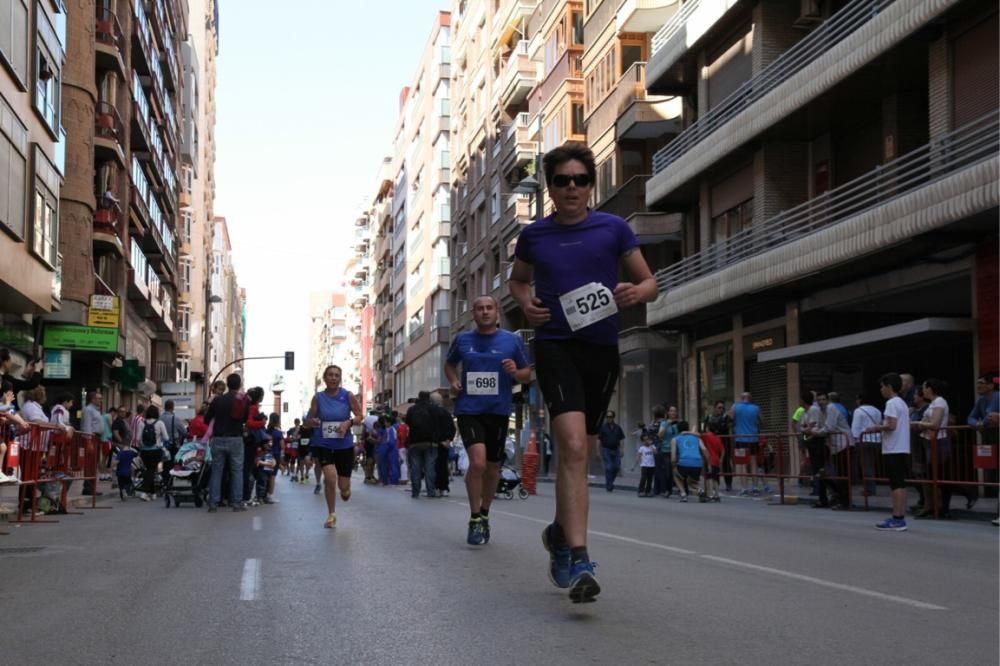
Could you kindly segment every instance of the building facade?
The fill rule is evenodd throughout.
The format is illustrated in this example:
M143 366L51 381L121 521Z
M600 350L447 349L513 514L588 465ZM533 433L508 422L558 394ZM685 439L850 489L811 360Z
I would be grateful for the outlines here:
M209 381L235 361L242 358L245 342L244 334L246 317L246 293L239 286L232 260L232 247L226 218L216 216L213 221L211 273L209 283L210 294L208 358ZM224 374L239 370L230 368Z

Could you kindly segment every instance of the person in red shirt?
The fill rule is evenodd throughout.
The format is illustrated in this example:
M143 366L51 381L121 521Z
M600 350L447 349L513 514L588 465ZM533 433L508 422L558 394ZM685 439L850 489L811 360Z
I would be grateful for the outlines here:
M208 427L205 423L204 416L208 409L209 403L203 402L198 411L196 416L192 419L188 425L188 432L190 439L199 440L208 432Z
M699 435L709 454L709 471L706 481L706 491L709 501L720 502L719 489L719 480L721 464L725 454L725 447L720 437L716 434L707 430Z

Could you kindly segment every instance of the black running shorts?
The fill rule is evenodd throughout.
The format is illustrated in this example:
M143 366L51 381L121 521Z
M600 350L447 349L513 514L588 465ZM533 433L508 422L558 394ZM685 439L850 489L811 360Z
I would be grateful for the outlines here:
M354 448L334 449L330 449L322 447L315 447L312 451L312 455L321 467L325 467L332 464L336 466L337 474L340 477L349 477L352 475L355 458Z
M466 450L473 444L484 444L486 449L486 458L488 462L499 463L505 447L506 437L509 421L509 417L504 415L488 414L479 415L457 415L457 426Z
M578 340L537 340L533 342L536 377L550 416L554 418L566 412L581 412L585 414L587 433L592 436L597 434L604 420L605 414L618 378L620 358L617 346L595 344Z
M883 457L891 490L895 490L905 488L905 479L909 465L909 454L883 454Z
M309 445L307 444L304 445L300 443L298 449L298 455L299 459L303 461L311 455L311 450Z

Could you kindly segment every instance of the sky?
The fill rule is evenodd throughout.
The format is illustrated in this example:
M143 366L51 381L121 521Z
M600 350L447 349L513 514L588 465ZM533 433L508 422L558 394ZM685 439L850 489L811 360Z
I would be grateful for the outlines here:
M269 387L278 371L286 377L286 400L299 393L295 385L311 383L309 363L309 292L331 289L352 249L354 220L375 192L378 169L391 148L401 89L411 83L439 10L450 10L450 0L287 0L279 5L260 0L220 0L220 47L217 61L216 180L215 214L227 218L238 282L247 292L246 356L282 355L287 349L296 352L296 371L283 373L283 360L248 361L243 368L247 386Z

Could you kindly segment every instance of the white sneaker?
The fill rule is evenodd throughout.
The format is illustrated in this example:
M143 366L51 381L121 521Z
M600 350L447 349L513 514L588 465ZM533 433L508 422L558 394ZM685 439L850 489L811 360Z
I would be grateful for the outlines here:
M20 481L16 477L7 475L0 471L0 485L19 485Z
M137 493L137 497L138 496L140 500L148 502L150 501L150 497L147 493L141 492Z

